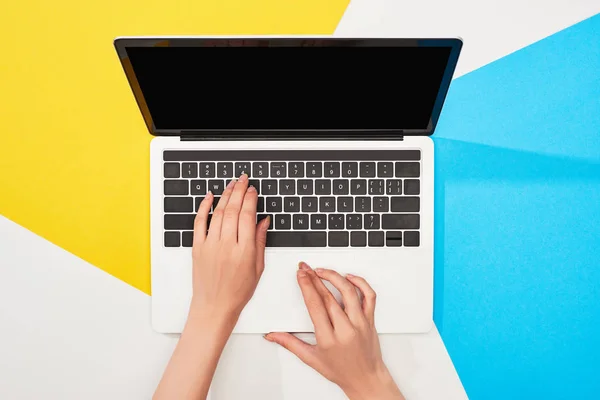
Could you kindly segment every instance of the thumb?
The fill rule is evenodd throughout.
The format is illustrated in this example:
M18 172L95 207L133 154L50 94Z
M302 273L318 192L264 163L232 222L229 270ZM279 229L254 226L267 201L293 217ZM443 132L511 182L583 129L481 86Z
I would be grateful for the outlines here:
M317 359L315 346L309 344L289 333L277 332L265 334L264 338L269 341L276 343L283 347L295 355L306 364L316 370Z
M271 217L267 215L267 217L260 221L256 228L255 238L256 242L257 265L256 265L258 273L262 274L264 267L264 263L266 242L267 232L270 222Z

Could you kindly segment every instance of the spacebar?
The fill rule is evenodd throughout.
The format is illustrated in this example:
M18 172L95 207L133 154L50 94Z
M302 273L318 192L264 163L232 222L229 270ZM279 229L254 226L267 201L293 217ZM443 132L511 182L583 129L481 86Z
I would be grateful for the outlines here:
M326 232L283 232L279 231L277 232L269 231L267 234L267 240L266 247L326 247Z

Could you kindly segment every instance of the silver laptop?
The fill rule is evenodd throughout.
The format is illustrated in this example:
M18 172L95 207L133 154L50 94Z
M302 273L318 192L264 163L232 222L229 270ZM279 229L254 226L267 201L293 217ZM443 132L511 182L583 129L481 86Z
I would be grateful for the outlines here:
M216 195L215 206L228 181L246 172L260 193L256 219L272 216L272 225L268 233L265 270L257 290L240 317L234 332L259 333L274 331L309 332L314 331L295 278L298 262L365 277L377 292L376 326L380 333L425 332L431 329L433 312L433 248L434 150L430 136L435 130L462 45L460 39L384 39L245 37L135 37L115 39L115 46L144 121L153 138L150 149L152 325L156 331L168 333L182 332L192 294L191 275L191 251L195 211L209 189Z

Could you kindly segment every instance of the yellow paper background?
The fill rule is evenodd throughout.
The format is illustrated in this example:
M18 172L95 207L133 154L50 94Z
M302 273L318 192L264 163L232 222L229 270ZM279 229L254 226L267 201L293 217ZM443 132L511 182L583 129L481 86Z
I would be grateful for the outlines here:
M348 0L312 0L294 1L278 0L164 1L141 0L77 1L70 0L48 1L21 0L4 3L0 9L0 213L12 220L146 293L150 293L149 240L149 135L133 98L112 44L114 37L129 35L275 34L332 34L347 6Z

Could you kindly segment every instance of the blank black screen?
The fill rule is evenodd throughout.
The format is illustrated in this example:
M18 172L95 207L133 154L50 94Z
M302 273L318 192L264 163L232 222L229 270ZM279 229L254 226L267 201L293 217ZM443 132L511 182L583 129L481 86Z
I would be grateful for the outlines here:
M259 47L196 47L127 47L127 54L149 110L156 129L198 130L206 129L427 129L451 50L449 47Z

